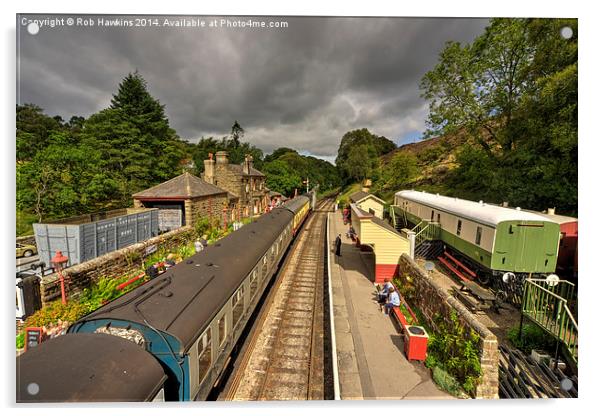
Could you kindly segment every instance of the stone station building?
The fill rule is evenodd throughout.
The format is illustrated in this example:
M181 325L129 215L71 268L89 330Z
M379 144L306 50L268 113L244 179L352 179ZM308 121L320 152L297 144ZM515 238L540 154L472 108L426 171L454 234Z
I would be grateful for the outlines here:
M242 164L233 164L229 163L227 151L218 151L213 160L213 154L209 153L209 159L204 161L204 180L208 183L223 189L234 195L238 198L238 208L240 217L246 217L260 215L265 212L269 202L269 191L266 187L265 182L265 175L261 172L253 167L253 157L248 154Z
M185 225L193 225L199 217L207 217L211 219L223 219L225 211L230 220L232 208L236 205L238 198L227 191L205 181L189 173L185 173L167 181L133 195L135 208L159 208L159 226L162 231L178 228Z

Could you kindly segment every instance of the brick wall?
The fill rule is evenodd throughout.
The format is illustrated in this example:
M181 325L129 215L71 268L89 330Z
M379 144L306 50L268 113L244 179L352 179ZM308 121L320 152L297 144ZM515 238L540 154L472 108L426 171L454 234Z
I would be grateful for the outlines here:
M82 290L86 288L103 277L119 277L140 268L145 251L148 246L156 245L158 249L162 247L168 249L185 244L196 238L193 227L185 226L137 244L132 245L120 250L115 251L83 263L78 264L63 271L63 275L68 283L66 286L67 298L76 298L80 295ZM42 304L61 298L60 281L56 273L43 277L41 284Z
M468 309L436 282L431 279L407 254L403 254L399 262L399 273L402 279L410 277L415 288L414 302L429 322L431 327L435 328L435 316L440 316L449 319L452 311L456 312L459 320L465 327L474 330L480 337L479 351L482 373L482 379L476 390L476 397L485 399L498 398L498 366L499 356L497 339L493 333L480 322L476 318Z

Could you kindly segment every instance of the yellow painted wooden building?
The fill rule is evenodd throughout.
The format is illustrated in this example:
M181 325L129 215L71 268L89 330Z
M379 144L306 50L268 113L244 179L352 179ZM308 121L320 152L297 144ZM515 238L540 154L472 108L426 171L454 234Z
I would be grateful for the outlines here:
M362 210L374 215L378 218L382 220L383 218L385 202L381 199L372 194L363 191L359 191L349 196L349 200Z
M410 255L410 241L398 232L386 222L375 215L360 208L355 203L351 203L351 220L360 245L372 247L375 257L375 282L379 283L384 282L385 277L393 277L398 273L399 265L399 259L403 253Z

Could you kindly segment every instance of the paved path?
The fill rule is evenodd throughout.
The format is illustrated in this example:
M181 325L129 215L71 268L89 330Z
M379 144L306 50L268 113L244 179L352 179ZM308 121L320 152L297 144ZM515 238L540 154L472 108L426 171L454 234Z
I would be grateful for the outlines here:
M438 389L430 377L430 371L421 363L408 362L403 353L403 341L392 319L382 313L376 301L376 291L372 280L374 271L368 269L361 253L345 235L347 227L343 225L342 218L339 212L330 214L330 255L336 342L337 346L339 378L342 399L450 399L454 397ZM335 256L332 247L337 234L341 234L343 241L340 257Z

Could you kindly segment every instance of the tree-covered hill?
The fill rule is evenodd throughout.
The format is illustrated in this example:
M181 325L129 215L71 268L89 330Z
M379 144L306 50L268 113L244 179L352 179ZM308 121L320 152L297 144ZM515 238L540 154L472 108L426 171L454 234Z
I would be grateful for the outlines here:
M428 128L422 141L400 147L379 158L377 165L371 156L350 161L337 159L337 165L344 174L358 182L369 177L373 181L373 192L389 200L397 190L411 188L495 203L506 201L512 205L537 210L553 207L560 213L576 215L578 210L577 187L578 183L577 154L577 50L578 28L575 19L493 19L482 35L465 45L450 41L441 51L438 63L424 75L420 86L425 100L429 103ZM561 36L561 29L569 26L573 35L568 39ZM353 175L350 167L362 161L362 166L353 166Z

